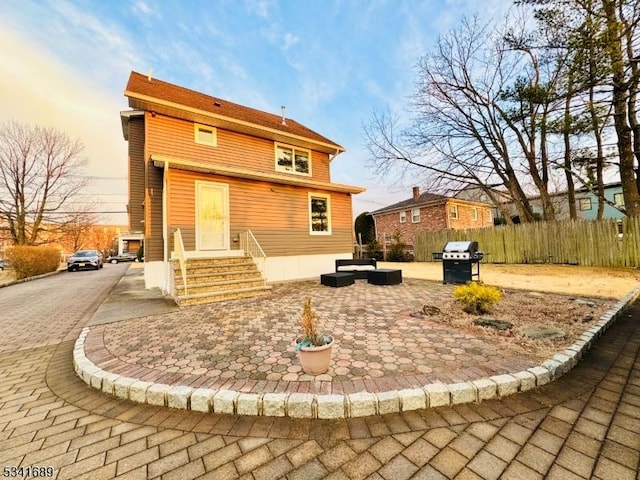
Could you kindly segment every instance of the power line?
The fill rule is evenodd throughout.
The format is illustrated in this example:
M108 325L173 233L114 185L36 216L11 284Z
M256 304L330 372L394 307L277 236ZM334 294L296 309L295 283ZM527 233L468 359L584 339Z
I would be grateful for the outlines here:
M103 176L80 175L79 175L68 175L68 177L73 178L84 178L94 180L127 180L127 177Z

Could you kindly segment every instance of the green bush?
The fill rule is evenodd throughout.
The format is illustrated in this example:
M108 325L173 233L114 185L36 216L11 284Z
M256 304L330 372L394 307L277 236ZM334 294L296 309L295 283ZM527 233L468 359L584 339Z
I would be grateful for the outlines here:
M502 293L495 287L481 284L477 282L472 282L465 285L456 287L453 293L454 298L463 304L463 310L468 313L475 314L483 314L489 312L492 306L497 303L502 299Z
M396 231L393 236L391 243L387 252L387 261L394 262L403 262L408 261L408 256L406 250L406 244L402 241L400 232Z
M14 246L6 249L5 255L11 264L14 270L17 280L55 271L59 268L60 262L60 251L58 248L45 246Z
M367 244L367 258L374 258L377 260L383 260L383 253L381 244L376 240L374 239Z

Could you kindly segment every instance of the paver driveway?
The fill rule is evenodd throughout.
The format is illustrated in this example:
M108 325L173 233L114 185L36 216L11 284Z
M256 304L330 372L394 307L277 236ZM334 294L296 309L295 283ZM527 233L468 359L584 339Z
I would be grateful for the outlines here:
M109 398L85 385L72 373L71 352L76 334L128 266L116 265L98 272L66 273L0 290L0 455L0 466L54 466L56 478L253 478L368 478L377 479L430 478L572 478L637 479L640 451L640 307L636 306L605 334L579 366L556 383L500 401L376 417L329 421L212 415L150 407Z

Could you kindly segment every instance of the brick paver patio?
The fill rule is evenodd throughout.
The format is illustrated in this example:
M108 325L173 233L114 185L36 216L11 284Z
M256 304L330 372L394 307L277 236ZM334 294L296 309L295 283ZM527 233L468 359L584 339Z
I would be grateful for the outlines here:
M511 350L499 341L410 315L420 310L424 304L445 305L451 301L452 286L422 280L408 279L401 285L376 286L360 280L351 286L337 289L319 285L317 281L276 285L269 296L185 308L169 314L135 319L93 327L87 337L85 349L87 358L105 371L150 382L256 393L276 392L351 393L360 391L379 392L422 386L433 382L456 383L525 370L539 364L542 359ZM302 372L293 347L295 338L300 330L299 321L303 299L312 296L314 307L321 316L323 329L335 337L332 365L326 374L312 377ZM540 297L531 297L531 309L540 301Z

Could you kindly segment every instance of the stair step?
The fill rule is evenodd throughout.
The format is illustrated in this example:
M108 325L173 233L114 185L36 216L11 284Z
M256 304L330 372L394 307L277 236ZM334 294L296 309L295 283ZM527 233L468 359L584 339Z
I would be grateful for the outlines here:
M242 288L246 288L264 286L264 279L258 276L251 279L227 280L214 282L198 283L187 282L187 291L191 294L207 292L212 293L222 292ZM184 286L181 284L176 284L176 291L179 295L184 293Z
M252 257L248 256L241 256L237 257L204 258L188 259L185 262L188 267L214 266L223 265L234 265L253 264L254 262ZM172 265L175 270L180 268L179 260L172 260Z
M187 276L195 274L213 273L222 272L257 271L257 266L252 262L245 263L229 263L210 265L199 265L195 266L187 265L186 270ZM178 267L174 267L174 274L177 276L181 276L181 269Z
M189 284L194 283L203 283L239 279L245 279L262 278L258 269L251 269L226 272L214 272L190 274L186 277ZM182 284L182 277L181 274L174 277L178 283Z
M248 298L266 294L271 290L271 286L262 286L260 287L255 287L230 290L218 293L213 292L201 293L196 293L177 297L177 302L179 306L186 306L230 300L244 298Z

